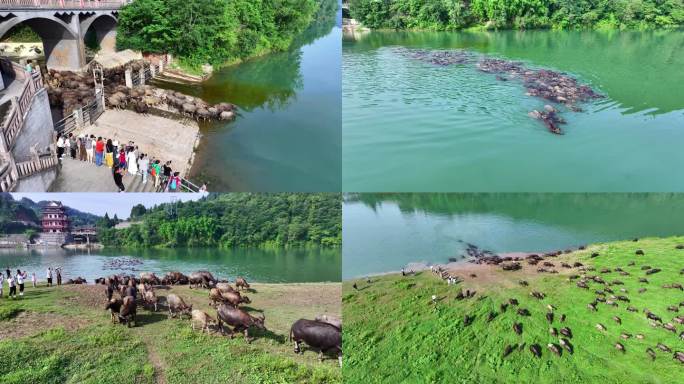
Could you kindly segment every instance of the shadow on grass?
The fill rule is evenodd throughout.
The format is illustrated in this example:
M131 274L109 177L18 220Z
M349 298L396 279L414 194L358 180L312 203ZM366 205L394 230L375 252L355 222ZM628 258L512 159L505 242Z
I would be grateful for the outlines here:
M136 326L142 326L164 321L168 319L168 312L159 311L155 312L143 311L145 312L138 312L136 318Z

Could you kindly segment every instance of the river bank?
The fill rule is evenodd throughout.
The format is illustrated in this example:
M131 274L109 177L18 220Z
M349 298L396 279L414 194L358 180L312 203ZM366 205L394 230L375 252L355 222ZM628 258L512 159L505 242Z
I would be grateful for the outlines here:
M592 244L581 250L546 257L536 265L529 264L526 258L518 270L504 270L502 266L467 263L462 267L445 271L456 280L452 284L427 271L408 276L397 274L370 279L356 279L343 282L343 309L345 321L345 379L355 381L371 368L385 379L444 381L455 376L470 382L508 381L569 383L602 381L607 383L632 382L676 382L683 364L672 357L680 342L678 335L682 330L669 308L681 304L681 291L672 285L681 280L682 237L648 238ZM663 319L654 326L644 314L646 308ZM540 272L539 268L555 269L558 273ZM558 335L562 328L567 328L569 336ZM514 331L513 324L520 324L520 334ZM663 352L658 345L670 348L670 352ZM559 343L563 337L566 341L567 349ZM593 302L597 310L593 311L587 305ZM648 349L654 350L654 358L649 357ZM609 289L614 291L615 300L609 296ZM540 358L530 350L538 348ZM668 331L669 322L677 332ZM549 344L559 352L554 353Z
M19 300L2 299L0 311L0 357L5 362L0 369L0 374L20 382L68 382L97 383L110 381L148 383L229 382L257 383L267 381L321 383L341 383L341 373L336 360L331 358L319 363L317 354L306 350L301 356L292 352L292 344L286 340L291 324L299 318L312 318L321 313L341 316L340 284L252 284L252 292L246 292L253 303L243 308L255 315L257 310L264 312L267 331L250 331L256 339L248 345L241 335L232 339L213 332L207 334L192 330L188 319L169 319L165 310L155 312L139 307L137 324L133 328L111 323L109 314L103 308L106 300L102 286L27 287L25 296ZM190 289L186 286L173 286L166 289L159 288L156 293L164 298L172 293L181 296L185 301L215 317L217 312L208 305L208 290Z

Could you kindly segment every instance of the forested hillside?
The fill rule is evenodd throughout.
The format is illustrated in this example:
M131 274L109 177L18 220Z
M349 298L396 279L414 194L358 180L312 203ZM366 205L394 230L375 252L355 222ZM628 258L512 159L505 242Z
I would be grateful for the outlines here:
M172 53L181 60L181 63L194 68L206 63L220 65L267 52L284 50L289 46L297 34L301 33L311 21L319 6L316 0L136 0L120 10L117 33L117 45L119 49L132 49L147 52Z
M684 23L684 0L678 0L350 0L351 16L371 28L413 29L452 30L476 27L511 29L553 28L558 29L645 29L681 27Z
M209 246L232 247L260 246L265 247L289 247L310 246L337 247L341 245L341 195L324 193L314 194L296 194L292 193L270 194L232 193L228 194L214 194L197 201L162 204L148 210L141 206L134 207L131 213L134 224L127 228L117 229L108 225L100 225L99 231L100 239L106 246L123 247L198 247Z
M7 233L23 233L28 227L21 222L31 222L39 225L43 207L50 203L46 201L35 202L27 198L23 198L20 200L16 200L8 193L0 193L0 234ZM69 207L64 207L69 218L72 226L94 225L100 218L99 216L77 210Z

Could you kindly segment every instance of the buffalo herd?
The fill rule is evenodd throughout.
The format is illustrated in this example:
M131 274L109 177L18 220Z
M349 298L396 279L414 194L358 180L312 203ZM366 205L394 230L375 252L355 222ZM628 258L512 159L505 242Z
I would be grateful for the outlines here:
M635 313L640 310L630 304L631 300L622 280L606 277L616 273L623 279L633 279L643 285L648 285L649 281L644 277L634 276L620 267L611 268L605 267L597 271L595 267L576 262L572 264L561 262L561 268L576 268L578 273L568 275L568 281L574 281L577 288L594 292L595 298L586 305L587 310L599 314L605 311L604 307L614 308L609 316L619 330L619 339L612 346L623 355L630 352L623 340L634 338L641 340L647 339L642 333L631 334L623 323L623 318L613 312L622 307L628 313ZM500 265L504 271L518 270L510 265L519 265L524 261L533 266L540 263L551 269L537 270L538 273L551 271L556 272L556 263L548 261L569 251L559 251L540 255L535 254L524 257L502 257L495 255L483 255L470 261L480 264ZM573 332L567 325L557 329L553 323L565 324L567 318L566 314L555 315L555 306L548 304L545 317L550 327L549 334L554 340L547 344L548 351L557 356L561 356L564 350L572 356L574 348L570 341L573 337ZM684 316L677 314L684 305L684 301L664 306L661 309L674 315L671 321L663 320L665 313L657 314L647 308L643 308L643 316L648 320L651 327L678 335L679 342L684 342L684 331L677 326L684 324ZM524 335L524 318L532 315L528 309L519 307L519 301L515 298L510 298L500 305L500 312L505 312L511 306L517 307L516 313L521 319L512 323L512 330L518 335ZM662 343L657 343L652 347L645 350L647 357L653 360L657 358L656 350L672 355L675 360L684 363L684 352L676 351ZM432 266L431 271L443 279L460 279L439 266ZM525 343L505 345L502 354L504 358L516 351L524 349ZM539 358L544 353L540 344L531 344L528 348L532 355ZM645 276L661 272L662 268L655 268L649 265L643 265L640 269ZM668 289L684 291L682 284L675 282L661 285L660 289ZM531 289L530 296L541 301L547 297L545 293ZM475 315L465 315L463 322L464 327L474 323ZM603 334L611 327L597 322L594 328ZM494 311L487 316L488 323L496 318L499 314ZM633 253L639 257L645 256L644 250L638 249ZM597 252L592 252L590 258L595 259L601 255ZM521 286L528 287L528 281L518 281ZM461 290L455 299L461 300L464 296ZM644 286L637 291L641 294L647 290ZM627 266L636 266L638 261L632 261ZM683 245L676 249L684 249Z
M136 326L137 305L141 305L148 310L158 312L160 304L155 288L173 285L190 285L190 288L209 290L209 305L216 308L215 318L200 309L195 309L177 294L168 294L164 299L169 318L177 318L190 317L191 329L209 333L214 330L222 334L228 334L231 338L236 334L243 334L245 341L249 343L254 340L249 333L250 329L266 331L264 312L254 317L240 306L252 302L244 292L250 289L250 284L242 277L238 277L234 283L235 289L228 281L216 279L209 271L196 271L187 276L179 272L173 271L160 278L153 273L141 273L139 277L115 275L96 279L96 283L105 286L104 293L107 300L105 310L109 311L113 323L125 324L129 327ZM292 324L289 334L289 340L294 343L294 352L298 354L304 353L300 344L305 343L312 349L319 352L319 360L322 361L325 353L337 356L340 366L342 357L342 326L340 318L323 314L312 320L300 319Z

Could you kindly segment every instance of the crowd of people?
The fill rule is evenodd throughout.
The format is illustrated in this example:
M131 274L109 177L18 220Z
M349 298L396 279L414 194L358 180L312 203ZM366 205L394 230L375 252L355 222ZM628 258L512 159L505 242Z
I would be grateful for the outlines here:
M123 181L125 175L130 174L136 177L141 177L143 185L147 183L149 177L157 191L162 185L165 192L181 192L181 179L178 172L174 172L171 166L171 161L163 162L155 158L149 158L147 154L141 152L134 142L120 143L116 140L82 134L75 136L72 132L67 135L58 134L56 146L59 159L69 158L85 162L94 163L97 167L104 166L112 169L113 180L120 192L125 192Z
M0 298L4 298L4 285L6 280L8 288L8 298L15 299L23 297L25 288L29 278L28 271L17 269L13 275L10 268L6 266L5 274L0 273ZM56 278L56 285L62 285L62 268L60 267L54 268L48 267L46 274L47 287L53 286L53 277ZM35 272L32 272L30 277L33 288L36 288L38 281Z

